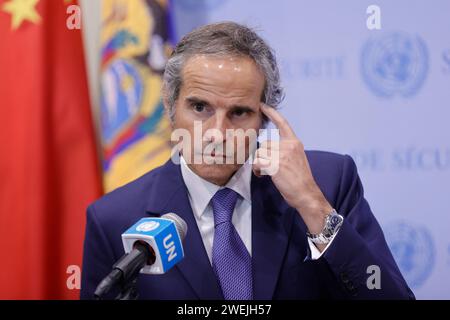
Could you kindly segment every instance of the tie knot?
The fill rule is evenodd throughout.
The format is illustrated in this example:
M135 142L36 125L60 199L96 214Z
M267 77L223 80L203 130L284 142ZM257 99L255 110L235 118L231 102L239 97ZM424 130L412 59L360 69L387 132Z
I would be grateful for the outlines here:
M224 222L231 222L234 209L238 196L236 192L228 188L223 188L225 189L218 190L212 198L211 200L214 216L215 227L220 224Z

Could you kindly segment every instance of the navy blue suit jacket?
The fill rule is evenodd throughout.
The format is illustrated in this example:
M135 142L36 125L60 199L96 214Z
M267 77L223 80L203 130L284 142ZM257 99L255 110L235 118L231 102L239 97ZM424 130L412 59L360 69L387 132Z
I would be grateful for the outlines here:
M414 299L413 295L402 276L389 250L381 229L363 195L363 189L352 157L318 151L305 151L316 182L329 202L344 218L344 222L334 241L319 260L311 260L306 234L307 229L298 212L287 204L268 176L258 177L252 176L251 184L252 202L252 252L255 299ZM139 275L138 288L141 299L224 299L204 247L189 201L186 187L182 178L180 167L169 160L166 164L153 170L136 180L104 196L88 207L83 261L81 298L90 300L97 285L111 270L112 265L124 254L121 234L142 217L157 216L170 212L176 213L186 221L188 230L184 243L185 257L179 264L164 275ZM367 289L367 280L369 276L366 269L371 265L378 265L381 271L381 289Z

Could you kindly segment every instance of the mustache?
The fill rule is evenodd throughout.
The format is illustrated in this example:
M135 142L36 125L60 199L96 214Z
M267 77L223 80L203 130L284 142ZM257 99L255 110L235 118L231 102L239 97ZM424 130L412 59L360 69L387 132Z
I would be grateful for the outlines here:
M220 157L234 157L237 153L247 152L251 150L255 151L257 149L249 145L243 145L241 146L233 145L227 148L225 143L208 143L201 146L193 146L193 153L198 155L202 155Z

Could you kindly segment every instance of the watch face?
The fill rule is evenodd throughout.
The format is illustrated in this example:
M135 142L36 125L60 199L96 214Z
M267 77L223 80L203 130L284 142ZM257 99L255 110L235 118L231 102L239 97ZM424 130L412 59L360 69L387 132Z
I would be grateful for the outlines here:
M330 226L332 230L333 228L333 230L340 224L342 220L340 216L336 214L335 214L331 216L329 222L330 220Z
M329 243L329 242L336 233L338 229L341 225L343 221L343 217L340 215L335 211L334 211L326 218L326 223L322 232L318 235L308 235L310 238L314 243L323 244Z

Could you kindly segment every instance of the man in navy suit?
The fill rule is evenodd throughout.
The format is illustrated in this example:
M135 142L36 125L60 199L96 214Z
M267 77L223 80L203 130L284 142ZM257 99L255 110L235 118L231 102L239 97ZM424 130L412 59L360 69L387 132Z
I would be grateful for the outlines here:
M174 157L164 165L101 198L88 208L82 279L81 298L90 299L97 285L111 270L112 265L124 254L121 234L139 219L174 212L186 221L188 230L184 243L185 258L165 275L138 275L138 291L141 299L414 299L413 295L402 276L389 250L380 227L363 195L363 190L354 162L349 156L317 151L307 151L288 123L276 109L282 98L278 68L273 52L259 36L247 27L232 23L220 23L201 27L186 35L175 48L166 66L163 83L164 104L174 129L196 136L196 125L201 124L200 145L188 139L179 145ZM280 140L262 142L254 153L255 138L245 137L243 146L238 144L232 130L260 130L270 119L279 130ZM226 148L214 148L209 153L205 151L210 144ZM243 152L244 162L238 161L238 152ZM192 161L192 155L199 156L202 161Z

